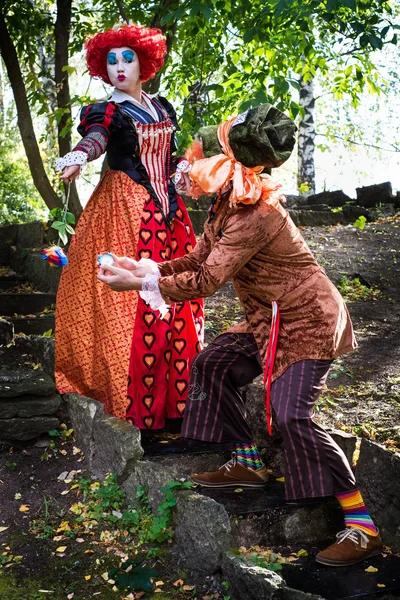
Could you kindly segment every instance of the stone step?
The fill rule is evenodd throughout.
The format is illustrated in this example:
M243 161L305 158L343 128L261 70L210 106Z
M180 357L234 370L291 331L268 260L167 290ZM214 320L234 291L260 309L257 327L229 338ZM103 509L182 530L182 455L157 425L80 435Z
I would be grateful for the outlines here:
M4 276L0 277L0 291L7 290L11 289L26 282L26 281L23 277L16 275L10 275L8 276Z
M52 293L29 293L25 294L11 293L2 293L0 296L0 315L4 316L33 314L42 312L46 308L55 303L56 295Z
M303 548L309 552L309 556L302 559L300 564L296 563L285 565L280 573L290 587L310 593L320 594L327 600L346 600L359 598L365 600L378 598L391 593L393 598L400 598L400 557L390 554L384 557L378 556L349 567L343 567L339 570L326 567L315 562L314 558L319 549L307 545ZM377 572L365 572L369 566L376 568Z
M47 316L43 317L38 317L34 318L26 317L27 318L19 317L9 317L7 320L14 324L14 330L15 334L22 333L26 335L37 335L39 336L46 332L50 330L54 333L55 327L55 316Z
M290 598L302 600L319 598L325 600L387 600L400 597L400 557L390 554L383 556L377 556L349 567L334 568L326 567L315 562L315 556L324 546L319 547L308 544L300 544L287 547L276 547L272 550L285 556L303 549L309 554L291 563L281 565L283 569L278 572L285 582L289 589L284 591L284 598ZM276 598L272 593L268 595L269 590L265 588L265 595L260 594L260 587L268 588L265 569L253 569L253 573L246 572L238 558L228 555L222 566L223 574L230 583L229 591L233 593L232 600L240 599L253 600L264 598ZM365 571L369 567L373 567L377 571L369 572ZM274 581L271 576L270 585Z

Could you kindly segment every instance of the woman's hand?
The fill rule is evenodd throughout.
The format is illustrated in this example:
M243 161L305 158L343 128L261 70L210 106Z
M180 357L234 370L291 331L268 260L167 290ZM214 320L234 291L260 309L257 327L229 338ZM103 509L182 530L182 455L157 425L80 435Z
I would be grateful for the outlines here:
M63 170L61 176L60 174L60 179L64 181L64 183L70 183L79 176L80 170L80 165L70 165L72 166L65 167Z
M159 274L158 266L156 262L150 259L140 259L140 261L136 261L130 258L126 257L119 257L113 254L112 255L115 262L115 266L130 271L134 276L143 278L148 274Z
M108 265L104 267L101 267L97 277L99 280L107 285L114 291L119 292L132 290L136 290L138 291L142 289L142 278L134 276L133 272L123 268ZM105 273L112 273L109 275Z

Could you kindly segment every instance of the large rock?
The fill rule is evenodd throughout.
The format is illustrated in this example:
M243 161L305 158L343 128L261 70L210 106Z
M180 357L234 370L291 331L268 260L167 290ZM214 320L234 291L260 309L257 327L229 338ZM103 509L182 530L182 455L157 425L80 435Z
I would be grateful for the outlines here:
M60 407L61 403L61 397L57 394L41 397L35 396L21 396L11 400L0 400L0 415L1 419L10 419L15 417L26 418L35 416L54 415Z
M292 219L297 226L311 226L311 227L324 225L328 226L331 225L335 225L342 221L342 217L340 213L336 213L328 211L295 210L290 210L290 215Z
M182 475L176 467L168 467L149 461L139 461L135 466L135 470L129 476L122 485L123 488L131 505L135 505L136 501L136 494L138 485L145 487L149 502L154 512L156 512L158 506L165 499L165 494L161 490L165 485L182 477Z
M0 318L0 345L6 345L12 341L14 336L14 328L12 323L4 319Z
M272 442L276 442L282 439L280 432L275 419L275 415L273 413L272 436L269 436L267 429L266 421L265 398L264 385L261 376L252 383L247 386L243 391L245 400L246 416L254 438L257 444L262 447Z
M371 221L371 216L369 212L366 208L360 206L350 205L345 205L342 209L343 215L348 222L352 223L361 216L365 217L367 221Z
M55 346L55 342L54 338L35 335L31 335L29 336L15 337L15 345L21 352L30 354L35 362L40 363L44 372L48 374L54 380L54 366Z
M187 567L195 571L209 574L219 571L224 553L231 546L230 533L230 523L228 515L223 506L212 499L195 493L187 492L178 493L177 501L175 539L175 548Z
M229 584L229 591L233 600L258 600L277 599L282 597L282 589L284 585L283 579L276 573L267 569L255 566L250 566L238 557L230 553L225 553L222 563L222 571L224 579L228 580Z
M63 400L65 401L69 420L74 431L74 436L76 443L83 452L90 463L94 449L93 438L94 421L104 417L104 409L103 404L93 399L74 393L68 393L63 395Z
M27 441L35 438L44 433L57 428L59 425L59 421L57 418L48 416L40 416L42 417L2 419L0 419L0 440L8 440Z
M43 222L39 221L30 222L22 224L18 224L17 233L15 243L19 246L23 248L40 248L43 246L45 235L45 228Z
M400 456L395 455L379 445L368 440L362 439L359 458L356 467L356 478L369 511L380 530L385 543L395 551L400 552Z
M351 467L352 466L354 454L356 449L357 441L357 437L349 433L339 430L335 430L327 429L328 432L344 453Z
M394 203L394 198L392 192L392 186L390 182L384 182L384 183L358 188L356 188L357 198L358 204L363 207L370 208L382 203Z
M281 202L281 204L287 209L301 208L307 206L307 196L297 195L286 194L282 197Z
M268 569L247 564L244 560L230 553L225 553L222 563L222 572L223 578L229 582L229 593L232 600L324 600L321 596L307 593L287 587L283 579L276 573Z
M39 370L34 371L25 369L7 369L0 370L0 398L9 398L27 395L44 396L53 395L56 391L55 383L49 375Z
M264 512L241 519L231 519L231 534L234 547L259 545L268 546L293 544L299 541L313 543L335 538L335 534L343 528L343 514L336 500L328 501L322 499L319 503L311 500L308 505L300 506L289 504L279 508L272 508Z
M127 479L130 473L134 471L136 463L141 460L143 453L140 430L131 424L110 415L94 419L93 424L93 449L90 461L90 466L91 470L97 477L102 478L108 473L116 472L120 484Z
M341 190L336 191L326 191L313 195L308 196L307 201L310 206L315 205L326 204L333 208L343 207L347 202L352 202L352 199L348 196Z
M56 292L58 287L62 269L58 268L50 267L47 261L42 261L42 254L41 250L34 251L19 247L10 247L9 264L18 273L31 282L39 289L43 292Z

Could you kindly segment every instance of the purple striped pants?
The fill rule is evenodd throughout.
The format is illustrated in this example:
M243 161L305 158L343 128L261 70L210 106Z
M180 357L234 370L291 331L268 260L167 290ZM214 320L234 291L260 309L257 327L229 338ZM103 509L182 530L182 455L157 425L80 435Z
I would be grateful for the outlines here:
M318 399L329 372L331 360L304 360L293 364L271 385L271 403L283 438L285 457L285 490L287 499L330 496L356 489L355 477L343 452L327 432L312 420L313 408ZM246 420L246 412L240 388L248 384L262 372L260 355L253 334L222 334L196 356L193 362L187 402L181 436L212 442L246 442L254 439ZM265 413L259 415L265 421Z

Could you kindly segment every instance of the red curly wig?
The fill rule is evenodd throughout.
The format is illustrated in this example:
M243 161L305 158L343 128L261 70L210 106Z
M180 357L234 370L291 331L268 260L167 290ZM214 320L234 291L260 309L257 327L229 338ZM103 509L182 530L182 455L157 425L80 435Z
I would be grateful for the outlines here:
M167 50L166 45L166 38L159 29L142 27L137 25L124 25L117 29L110 29L104 32L99 33L85 43L87 52L86 57L89 75L100 78L106 83L111 84L107 74L107 55L111 48L129 47L133 49L137 54L140 64L140 80L144 82L154 77L155 75L162 67Z

